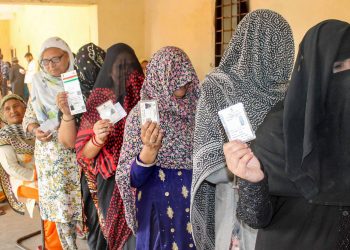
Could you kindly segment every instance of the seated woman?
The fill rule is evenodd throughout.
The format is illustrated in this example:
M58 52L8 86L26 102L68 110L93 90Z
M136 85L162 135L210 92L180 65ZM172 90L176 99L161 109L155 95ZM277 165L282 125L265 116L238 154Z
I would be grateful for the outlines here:
M32 203L38 200L38 192L36 180L36 175L34 157L34 150L35 138L25 133L22 126L22 121L26 110L26 106L24 101L19 95L11 94L4 97L0 105L1 113L2 117L7 124L0 131L0 182L4 190L4 194L13 210L21 214L25 214L25 204L21 202L26 202L30 214L33 209ZM62 248L58 237L55 223L44 221L45 237L45 243L47 248L51 250L61 250ZM24 197L31 197L29 198L22 198Z
M1 203L5 202L6 198L6 197L0 184L0 203ZM0 117L0 129L4 127L6 125L3 121L2 117ZM0 216L6 214L6 212L2 209L0 209Z
M23 186L27 186L35 188L35 169L33 153L34 153L34 137L28 138L24 132L21 124L26 110L25 101L19 96L11 93L3 98L0 106L2 115L8 125L4 126L0 131L0 159L1 167L0 171L1 177L1 183L4 189L5 194L11 207L17 212L22 214L25 212L24 208L24 204L20 202L18 193ZM32 199L25 200L29 206L28 202L36 202Z

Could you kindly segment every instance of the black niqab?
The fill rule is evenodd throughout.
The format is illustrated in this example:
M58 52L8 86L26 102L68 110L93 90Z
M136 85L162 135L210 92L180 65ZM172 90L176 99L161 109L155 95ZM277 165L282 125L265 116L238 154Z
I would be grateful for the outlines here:
M349 152L350 140L350 104L349 71L333 74L333 63L344 56L343 51L347 49L350 42L349 37L350 27L348 23L336 20L327 20L315 26L309 30L302 41L285 103L283 122L283 128L285 144L286 168L287 175L295 184L303 196L313 202L325 204L350 204L350 195L346 194L350 189L350 156Z
M108 48L104 64L99 74L95 84L93 88L108 88L113 89L118 101L122 104L126 95L126 84L130 73L136 71L143 75L143 72L140 64L134 51L131 47L127 45L122 43L118 43Z

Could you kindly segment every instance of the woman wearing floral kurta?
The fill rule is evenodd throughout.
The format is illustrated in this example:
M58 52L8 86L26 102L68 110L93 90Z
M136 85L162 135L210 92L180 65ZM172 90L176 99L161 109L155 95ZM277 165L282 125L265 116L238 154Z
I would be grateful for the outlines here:
M41 71L34 75L33 82L33 88L31 94L32 98L23 122L24 130L36 135L35 154L35 161L38 175L39 197L40 210L42 219L56 222L57 228L62 245L64 249L77 249L75 227L76 223L82 219L81 195L79 167L78 167L74 151L67 149L57 141L57 130L44 132L38 127L49 119L58 123L58 108L55 103L56 95L60 92L64 91L63 84L60 78L60 74L73 70L73 55L68 46L64 41L57 37L53 37L45 41L41 49L40 58Z

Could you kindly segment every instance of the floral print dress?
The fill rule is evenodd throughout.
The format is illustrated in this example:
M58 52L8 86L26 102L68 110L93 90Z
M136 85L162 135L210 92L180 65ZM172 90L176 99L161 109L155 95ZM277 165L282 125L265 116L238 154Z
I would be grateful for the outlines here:
M51 141L47 142L43 142L36 140L34 153L38 178L40 214L42 219L56 222L65 223L78 220L82 221L82 206L81 199L80 176L80 171L76 161L75 152L69 149L65 149L57 140L57 133L54 133ZM31 104L29 104L23 122L25 132L29 124L34 123L38 123L36 116Z

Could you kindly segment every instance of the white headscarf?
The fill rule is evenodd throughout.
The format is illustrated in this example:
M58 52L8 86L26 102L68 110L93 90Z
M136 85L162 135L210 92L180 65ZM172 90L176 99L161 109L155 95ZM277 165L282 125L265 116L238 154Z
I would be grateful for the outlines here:
M44 122L49 119L58 119L58 112L59 110L55 103L56 95L60 92L64 91L63 83L60 77L51 76L42 66L40 71L34 75L33 80L33 85L31 94L32 96L32 105L35 112L38 120L40 124ZM67 72L74 69L74 57L69 47L65 41L58 37L51 37L44 42L40 50L39 58L39 62L41 61L43 52L49 48L58 48L68 53L69 59L69 66Z

